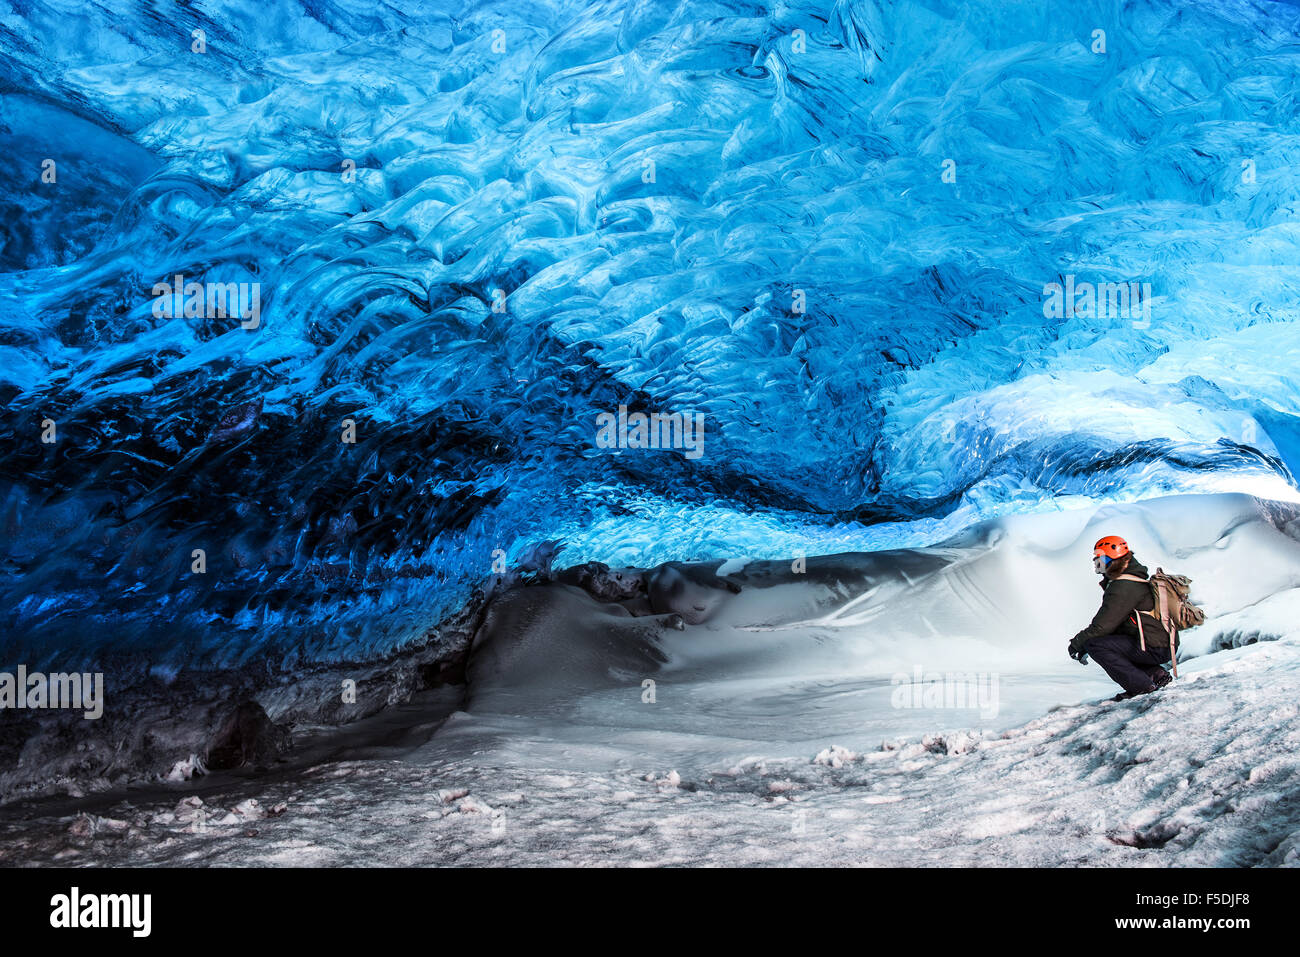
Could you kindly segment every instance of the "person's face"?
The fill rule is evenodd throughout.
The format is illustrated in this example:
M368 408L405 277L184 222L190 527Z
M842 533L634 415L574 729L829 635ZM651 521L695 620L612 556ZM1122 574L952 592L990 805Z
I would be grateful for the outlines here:
M1100 575L1104 574L1107 566L1107 562L1105 556L1096 553L1093 557L1093 563L1094 571Z

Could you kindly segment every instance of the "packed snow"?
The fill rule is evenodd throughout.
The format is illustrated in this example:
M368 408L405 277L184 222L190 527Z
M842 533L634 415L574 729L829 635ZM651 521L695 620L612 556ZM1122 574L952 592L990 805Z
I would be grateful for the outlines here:
M316 768L292 781L273 782L256 800L183 798L161 807L121 802L102 815L4 824L5 863L348 866L357 865L845 865L1300 866L1300 640L1294 637L1238 648L1191 662L1173 687L1135 701L1069 704L1006 731L962 730L891 739L861 753L831 742L815 756L755 758L684 774L645 755L642 766L594 771L561 764L499 765L492 750L432 764L414 760L357 761Z
M746 586L718 620L679 631L614 613L559 586L532 587L526 627L488 640L464 704L415 747L254 778L204 778L101 798L92 809L35 805L0 815L5 860L12 863L341 865L412 864L1294 865L1300 862L1300 633L1300 552L1293 507L1227 495L1176 499L995 523L927 552L840 556L807 565L808 584L795 586L761 562L744 565ZM1124 528L1143 561L1189 573L1211 620L1187 637L1182 677L1161 692L1118 703L1104 674L1066 659L1065 642L1098 602L1088 558L1100 526ZM998 678L995 710L977 696L961 707L907 687L918 666L924 676L981 670ZM939 593L950 597L938 626L959 632L954 639L916 629ZM1024 580L1031 584L1023 602L993 600ZM910 613L871 612L865 594ZM195 758L181 756L174 777L194 774Z

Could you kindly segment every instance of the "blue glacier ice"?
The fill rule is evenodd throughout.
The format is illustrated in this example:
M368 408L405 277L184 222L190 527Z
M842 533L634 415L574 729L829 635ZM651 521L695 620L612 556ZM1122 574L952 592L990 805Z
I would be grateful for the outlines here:
M187 6L0 3L0 362L0 624L4 661L215 666L365 659L412 643L540 541L563 541L560 563L785 557L933 543L981 519L1196 491L1294 497L1300 450L1300 10L1285 3L881 0L392 3L222 0ZM618 410L705 415L705 454L597 447L597 416ZM234 316L158 316L155 286L178 275L199 283L258 284L261 310L253 329ZM1049 315L1045 287L1067 283L1149 288L1146 313Z

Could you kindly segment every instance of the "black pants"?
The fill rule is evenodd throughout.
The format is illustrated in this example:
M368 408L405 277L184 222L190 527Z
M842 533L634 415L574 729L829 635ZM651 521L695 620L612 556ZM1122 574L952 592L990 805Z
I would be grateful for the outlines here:
M1086 646L1087 654L1103 668L1109 676L1127 692L1135 695L1153 690L1155 675L1163 670L1160 666L1169 660L1169 652L1167 648L1158 651L1150 648L1144 651L1140 646L1138 639L1122 634L1112 634L1091 639Z

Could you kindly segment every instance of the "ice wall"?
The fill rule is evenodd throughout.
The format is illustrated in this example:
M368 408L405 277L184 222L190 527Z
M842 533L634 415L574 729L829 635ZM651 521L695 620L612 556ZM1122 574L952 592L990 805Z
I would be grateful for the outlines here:
M192 665L366 656L413 639L506 561L543 538L568 542L560 562L782 557L933 542L978 519L1197 490L1293 495L1297 412L1298 11L1282 3L780 2L208 3L115 11L58 0L40 5L0 4L0 146L12 169L0 182L0 617L6 659L107 655ZM702 452L599 448L597 415L635 411L704 415ZM156 283L184 280L258 289L256 316L160 315ZM1044 290L1054 283L1081 296L1057 310ZM1102 289L1107 315L1087 314L1085 288Z

